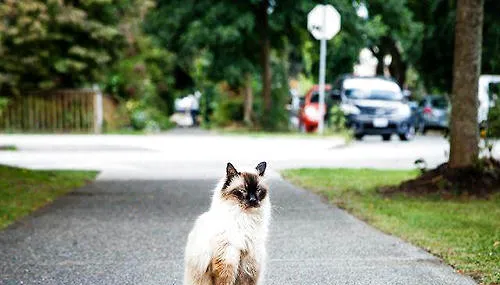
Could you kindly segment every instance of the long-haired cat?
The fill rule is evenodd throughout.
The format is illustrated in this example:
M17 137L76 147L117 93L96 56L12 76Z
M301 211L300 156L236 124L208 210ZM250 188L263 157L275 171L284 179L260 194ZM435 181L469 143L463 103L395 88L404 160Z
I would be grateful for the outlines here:
M225 176L215 188L210 209L199 217L189 235L185 251L185 266L184 285L258 285L262 278L266 256L266 242L271 211L271 206L268 193L268 186L264 183L263 178L266 168L266 162L260 162L254 170L246 172L239 172L231 163L227 164Z

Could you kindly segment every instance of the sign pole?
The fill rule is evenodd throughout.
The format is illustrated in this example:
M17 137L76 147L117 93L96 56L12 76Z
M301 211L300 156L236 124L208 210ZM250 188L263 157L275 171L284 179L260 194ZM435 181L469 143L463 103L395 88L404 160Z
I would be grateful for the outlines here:
M314 37L315 39L320 40L320 54L319 77L319 112L320 118L318 118L318 126L317 131L321 136L324 132L324 124L325 126L324 118L326 113L325 100L325 78L326 56L326 41L331 39L340 31L341 23L341 17L337 10L331 5L324 5L318 4L308 13L307 20L307 25L308 29Z
M326 56L326 39L320 39L320 56L319 79L319 109L320 117L318 123L318 134L324 134L325 101L325 78Z

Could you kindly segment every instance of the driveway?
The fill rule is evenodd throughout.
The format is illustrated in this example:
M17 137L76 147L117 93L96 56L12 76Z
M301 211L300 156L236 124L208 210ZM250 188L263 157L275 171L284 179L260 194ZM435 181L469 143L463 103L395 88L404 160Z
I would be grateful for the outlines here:
M351 156L368 144L363 143L345 148L326 140L310 140L180 135L143 137L74 137L18 136L0 137L1 141L16 140L22 151L6 154L0 152L0 162L42 168L98 168L103 171L96 182L73 192L0 233L0 284L181 284L183 249L187 234L195 218L209 207L211 188L224 170L226 160L234 161L236 166L246 162L270 161L269 180L273 205L273 218L269 243L269 261L266 284L474 284L471 279L460 275L431 255L396 238L380 232L304 190L293 186L280 178L276 170L283 167L306 166L314 161L315 157L303 157L295 149L307 144L315 155L323 154L327 159L316 157L321 164L336 158L335 164L350 156L355 161L362 160ZM399 162L411 167L413 157L407 154ZM387 167L387 162L380 162L380 166Z

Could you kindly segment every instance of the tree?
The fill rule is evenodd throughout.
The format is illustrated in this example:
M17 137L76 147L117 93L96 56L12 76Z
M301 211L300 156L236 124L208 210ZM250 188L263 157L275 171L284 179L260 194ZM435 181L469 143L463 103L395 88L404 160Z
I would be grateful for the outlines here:
M378 59L377 74L384 75L384 56L390 55L392 60L389 66L389 73L393 76L400 86L404 86L406 81L406 73L409 66L414 64L419 55L423 28L423 24L415 20L413 13L408 7L406 0L373 0L367 2L368 10L371 18L370 22L379 29L368 35L368 44L374 56Z
M151 36L144 33L142 24L148 12L155 8L155 0L121 0L118 12L120 16L119 29L125 39L125 43L120 51L118 59L110 66L105 87L105 91L117 98L123 103L122 113L127 114L130 119L130 126L136 129L145 129L152 132L172 126L167 116L173 113L174 105L173 95L170 89L173 84L173 68L175 60L175 56L156 42Z
M478 87L478 82L481 66L481 54L483 19L483 6L484 0L457 0L457 6L455 36L454 62L453 71L453 86L451 99L452 105L450 143L450 155L449 164L451 168L459 168L472 166L477 161L479 152L478 144L479 140L477 119L478 97L477 93Z
M116 11L118 5L109 0L77 1L72 5L59 0L26 0L22 1L6 0L0 4L0 55L0 88L3 93L17 93L21 90L36 89L47 89L61 87L75 87L102 79L108 64L116 58L123 41L117 25L119 21Z
M281 79L274 80L273 70L288 71L293 68L295 72L312 72L313 63L318 61L315 43L306 28L306 16L316 3L310 1L272 0L232 1L227 0L211 1L167 1L159 0L157 9L151 13L146 22L146 30L157 38L163 45L177 54L180 70L194 78L200 78L194 63L202 56L208 63L204 68L207 80L214 82L226 81L235 91L246 95L245 118L249 120L252 109L252 94L260 90L261 100L254 100L259 103L262 111L261 122L263 126L272 129L275 119L270 114L279 109L285 109L274 98L283 91ZM328 66L332 76L345 71L350 72L364 42L361 36L363 27L360 20L356 15L352 2L347 0L330 1L343 13L343 29L336 40L331 42L333 52L328 59L335 63ZM260 75L262 81L255 87L251 86L254 75ZM289 70L284 70L277 65L290 61ZM287 74L277 76L287 78ZM317 75L316 68L312 75ZM176 86L186 86L181 83Z
M422 23L424 28L423 32L422 49L420 54L416 59L414 64L429 92L444 93L450 94L452 89L453 73L453 54L455 31L456 11L457 1L427 0L409 0L408 5L414 14L416 20ZM489 74L496 74L500 73L500 57L497 52L500 47L500 24L498 20L498 12L500 8L500 1L494 0L484 0L484 18L482 46L482 72Z

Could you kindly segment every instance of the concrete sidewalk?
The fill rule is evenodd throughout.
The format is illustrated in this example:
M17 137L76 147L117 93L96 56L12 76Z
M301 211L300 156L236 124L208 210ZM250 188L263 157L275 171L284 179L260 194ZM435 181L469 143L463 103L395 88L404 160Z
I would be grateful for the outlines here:
M211 188L216 179L171 179L167 180L99 180L68 195L0 233L0 284L182 284L183 260L183 250L187 235L195 218L209 207ZM270 179L273 207L273 217L269 248L269 261L265 284L416 284L451 284L455 285L475 284L471 279L455 273L451 267L444 265L437 259L424 251L378 231L340 210L323 202L316 196L289 184L272 174Z

